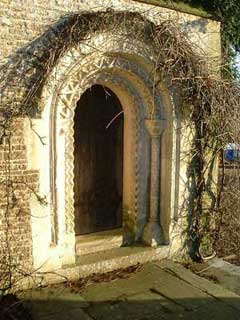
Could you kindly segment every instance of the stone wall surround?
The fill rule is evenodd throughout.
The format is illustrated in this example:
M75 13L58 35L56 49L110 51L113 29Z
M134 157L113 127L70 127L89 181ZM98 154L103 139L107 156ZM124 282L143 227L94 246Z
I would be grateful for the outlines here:
M43 91L41 102L43 111L42 118L44 122L49 121L50 132L49 136L50 156L50 163L49 174L51 184L44 189L49 190L51 207L52 236L51 243L56 246L64 246L64 261L74 261L74 254L73 250L75 241L74 228L73 170L73 150L74 142L73 137L74 133L73 128L74 111L78 101L83 93L94 84L99 84L112 90L118 97L122 105L124 113L124 154L123 193L123 244L128 245L140 240L147 220L149 204L150 148L150 138L145 126L145 120L154 117L166 119L168 113L170 117L173 107L168 96L161 93L159 89L155 89L155 95L152 94L153 84L152 74L154 57L152 48L136 40L127 39L120 35L114 36L110 34L101 34L92 37L84 43L66 53L53 71ZM165 234L168 234L169 222L165 226ZM171 176L165 174L166 180L171 180ZM169 120L168 127L173 126ZM169 211L164 214L170 216Z
M73 122L76 105L82 94L95 83L110 89L116 94L121 103L124 113L124 146L123 201L124 205L123 216L123 244L129 245L143 239L147 245L157 245L170 242L169 251L170 255L179 250L181 243L178 238L179 230L174 226L178 224L178 211L185 196L186 164L179 157L186 147L182 134L184 130L178 110L179 100L173 87L169 88L165 78L154 91L154 63L156 59L154 48L144 42L131 37L127 37L113 31L109 33L94 33L74 48L69 48L60 59L48 78L43 88L39 104L42 110L40 115L31 120L36 132L45 139L43 146L31 129L29 122L24 120L23 130L25 159L24 164L27 169L20 174L34 175L34 187L47 198L48 205L42 207L35 198L28 196L26 204L30 213L26 221L29 228L24 241L23 250L28 238L32 247L27 245L30 264L35 268L41 266L42 270L50 271L75 263L74 203L73 186L73 154L74 140ZM149 5L129 0L105 0L75 1L61 0L37 1L27 0L22 3L18 1L0 1L0 9L5 14L0 19L1 30L0 37L0 65L5 63L16 50L26 45L46 30L46 26L51 25L64 14L80 12L87 9L95 11L110 8L139 12L156 24L163 19L175 19L186 32L191 40L199 45L210 56L214 57L220 54L220 26L218 22L164 8ZM164 122L164 128L157 136L152 132L150 123Z

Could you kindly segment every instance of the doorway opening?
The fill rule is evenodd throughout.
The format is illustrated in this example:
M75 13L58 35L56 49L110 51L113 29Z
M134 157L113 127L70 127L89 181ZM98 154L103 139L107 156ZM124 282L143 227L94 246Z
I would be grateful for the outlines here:
M119 228L122 226L123 173L123 115L121 103L115 94L109 89L100 85L94 85L83 93L76 107L74 119L74 199L75 221L75 234L79 235Z

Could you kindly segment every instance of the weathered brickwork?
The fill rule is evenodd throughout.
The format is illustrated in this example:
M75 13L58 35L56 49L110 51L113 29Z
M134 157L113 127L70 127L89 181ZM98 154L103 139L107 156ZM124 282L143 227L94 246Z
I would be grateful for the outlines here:
M153 17L154 21L160 18L168 18L171 14L175 20L179 18L188 22L187 33L196 32L195 27L191 28L191 20L198 24L197 31L208 33L211 29L211 33L205 39L208 43L209 49L214 50L219 53L218 49L220 45L218 41L218 37L213 36L219 34L219 22L208 20L209 25L206 24L206 19L188 14L179 13L169 9L156 7L129 0L77 0L73 1L67 0L22 0L0 0L0 24L1 28L0 37L0 65L2 64L19 49L27 45L31 41L48 29L52 24L67 14L74 13L85 10L106 10L106 8L113 8L117 10L125 10L142 12L146 11L148 15Z
M23 134L24 126L23 119L18 119L12 125L9 137L4 138L3 143L0 148L0 192L1 196L0 201L0 221L1 225L0 232L0 253L1 257L0 261L0 270L6 271L20 272L28 270L32 263L32 252L31 215L29 203L30 197L37 191L38 183L38 175L36 171L27 169L26 147ZM1 280L4 281L4 277L0 276Z

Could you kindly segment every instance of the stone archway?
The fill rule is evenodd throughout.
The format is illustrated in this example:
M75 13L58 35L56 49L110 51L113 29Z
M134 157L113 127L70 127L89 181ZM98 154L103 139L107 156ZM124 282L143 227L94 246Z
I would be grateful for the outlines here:
M119 34L113 37L103 33L100 35L96 35L82 42L78 47L70 49L61 59L53 71L43 93L43 100L46 106L43 115L50 118L50 132L49 136L50 154L50 165L49 170L50 178L52 242L57 245L64 247L64 260L69 261L69 255L73 256L75 241L74 191L74 116L78 101L83 93L89 88L95 85L99 85L109 88L118 98L122 106L124 114L124 151L123 196L123 244L130 244L137 240L142 239L147 221L150 215L150 199L153 181L151 176L152 168L157 174L155 183L158 187L153 195L156 215L155 219L158 225L160 220L159 212L161 211L161 221L166 239L170 222L174 186L172 184L172 156L174 139L173 132L173 105L168 91L163 83L153 91L153 85L152 72L154 64L154 58L152 49L144 43L123 37ZM156 163L151 163L154 153L156 161L161 148L163 152ZM152 144L153 139L159 146L152 152ZM165 131L158 130L158 126L162 127L165 122ZM97 44L99 50L93 51ZM153 125L148 125L153 120ZM160 200L166 197L166 201Z

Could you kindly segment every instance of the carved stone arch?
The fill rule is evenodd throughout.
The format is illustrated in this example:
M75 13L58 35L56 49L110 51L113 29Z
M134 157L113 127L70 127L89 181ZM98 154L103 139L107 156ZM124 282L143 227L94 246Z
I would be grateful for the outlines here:
M140 83L132 84L128 78L122 74L118 74L118 68L111 72L111 68L107 69L101 67L100 72L93 63L89 68L88 75L80 85L74 88L73 83L79 83L71 77L71 82L67 84L67 90L63 86L62 90L68 92L65 96L60 92L56 101L57 110L56 118L52 120L59 123L58 132L54 132L56 137L60 131L65 133L65 150L69 150L65 153L65 186L72 186L73 180L73 123L74 111L77 102L84 91L92 85L96 84L100 84L110 88L118 97L122 104L125 116L125 131L127 136L125 143L125 154L129 156L124 160L125 166L125 184L124 191L125 195L124 212L123 218L125 227L125 237L124 241L130 241L129 239L134 237L136 231L136 219L143 220L146 215L146 208L139 214L139 208L141 208L149 201L146 199L147 189L147 179L148 171L142 168L148 167L148 149L141 151L143 157L140 157L140 149L144 145L148 145L148 139L144 124L144 119L148 118L150 107L146 107L150 101L150 93L146 90L140 91ZM65 191L65 203L66 233L72 233L74 228L73 203L73 194L69 187ZM55 163L57 151L55 149L55 155L52 156ZM76 74L78 80L82 75ZM55 139L54 146L59 145ZM128 108L128 104L132 106L132 110ZM109 58L104 62L109 63ZM132 83L135 76L132 75ZM142 87L144 90L144 85L142 82Z
M124 241L130 242L141 237L149 208L150 144L150 139L144 123L145 119L166 119L170 113L171 102L166 92L162 94L161 87L154 88L154 81L152 77L154 65L154 50L140 41L127 40L118 35L116 39L112 38L109 42L105 41L109 36L104 34L99 39L96 35L90 38L87 43L80 43L78 47L70 49L60 60L49 78L43 92L43 103L48 106L50 115L50 144L51 162L50 166L52 215L52 241L64 244L69 237L73 240L74 230L73 191L73 120L76 104L83 92L92 85L99 84L110 88L117 96L121 102L125 113L129 115L131 129L127 131L133 144L129 165L125 166L130 168L127 174L131 180L130 187L125 194L130 194L132 198L127 200L124 212ZM91 43L98 43L100 49L95 52ZM64 149L56 151L56 146L64 145ZM64 181L64 188L59 187L59 180ZM57 196L58 191L61 195L60 202ZM60 172L63 164L64 170ZM170 179L169 175L164 179Z

